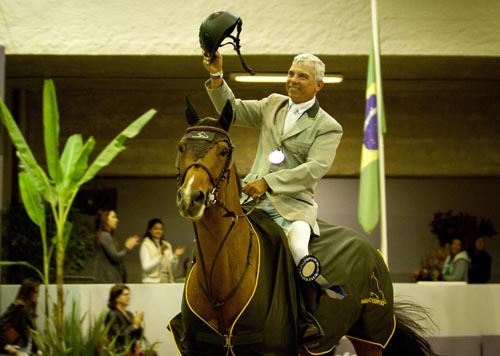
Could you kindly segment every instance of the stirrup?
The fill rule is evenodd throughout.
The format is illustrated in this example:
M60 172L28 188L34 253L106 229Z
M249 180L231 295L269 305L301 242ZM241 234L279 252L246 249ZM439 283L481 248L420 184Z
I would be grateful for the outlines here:
M321 273L321 269L319 260L315 256L311 255L305 255L300 261L297 267L298 274L301 279L307 282L315 281Z
M299 335L299 339L298 344L301 346L305 346L309 347L314 348L319 346L319 340L324 336L324 332L320 324L313 314L309 312L306 312L307 318L306 316L307 321L305 327L302 331L302 335Z

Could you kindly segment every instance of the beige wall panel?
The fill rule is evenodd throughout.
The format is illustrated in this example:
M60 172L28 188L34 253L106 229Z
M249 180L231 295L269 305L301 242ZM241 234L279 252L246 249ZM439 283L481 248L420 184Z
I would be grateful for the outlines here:
M199 54L198 31L202 20L212 12L220 9L231 11L243 19L242 45L245 54L294 54L305 50L324 55L355 54L368 54L371 29L370 0L341 1L337 0L302 0L280 1L256 0L221 0L217 1L195 0L181 2L172 0L35 0L8 0L0 2L0 43L6 45L6 54L51 54L66 55L77 54L106 55L110 54L171 55ZM378 2L379 23L382 53L402 55L467 55L500 56L500 44L497 39L500 28L498 17L500 10L500 2L488 0L469 1L465 0L386 0Z
M500 136L498 89L488 85L480 87L464 82L454 83L454 88L446 87L438 82L429 83L385 81L385 103L388 131L385 137L386 171L387 176L421 176L425 177L454 176L500 176ZM65 90L58 91L61 120L61 135L63 139L71 134L81 133L85 139L92 135L97 141L95 153L99 152L111 139L136 118L151 108L155 108L159 112L137 138L129 141L128 148L101 174L119 176L174 176L176 172L175 165L176 146L187 125L184 118L184 98L189 95L201 116L214 116L215 112L202 89L182 90L172 90L164 86L150 89L145 85L140 89L128 88L125 82L109 80L92 88L78 88L77 83L60 79L55 83ZM360 152L364 111L364 83L359 82L358 89L345 89L341 86L321 92L318 97L322 106L343 125L344 135L338 150L336 160L328 176L357 176L359 172ZM43 159L43 144L41 110L41 91L29 90L26 95L26 125L28 139L34 145L36 153ZM258 131L234 127L230 131L236 147L236 161L240 174L248 172L256 150ZM235 90L243 98L258 98L275 88L250 89Z

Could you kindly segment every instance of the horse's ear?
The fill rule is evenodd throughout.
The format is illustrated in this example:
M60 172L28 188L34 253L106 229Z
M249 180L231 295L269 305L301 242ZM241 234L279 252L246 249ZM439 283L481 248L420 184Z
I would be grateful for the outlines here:
M233 109L230 101L228 99L223 110L219 119L219 122L225 131L229 131L230 126L233 118Z
M191 103L188 96L186 96L186 100L185 113L186 118L190 127L195 125L197 124L199 120L199 116L194 107Z

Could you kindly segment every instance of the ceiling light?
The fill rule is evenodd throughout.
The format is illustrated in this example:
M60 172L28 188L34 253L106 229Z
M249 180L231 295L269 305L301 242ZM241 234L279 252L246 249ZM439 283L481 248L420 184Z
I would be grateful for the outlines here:
M252 76L246 73L229 73L229 79L235 81L239 82L256 83L285 83L287 79L287 75L280 73L258 73ZM339 74L325 74L323 81L325 83L339 83L343 81L343 75Z

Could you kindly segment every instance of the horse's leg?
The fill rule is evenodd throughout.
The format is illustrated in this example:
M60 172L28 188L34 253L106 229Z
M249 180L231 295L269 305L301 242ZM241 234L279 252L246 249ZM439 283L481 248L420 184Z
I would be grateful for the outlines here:
M380 346L353 339L349 339L352 344L353 345L356 352L357 356L382 356L383 349Z

